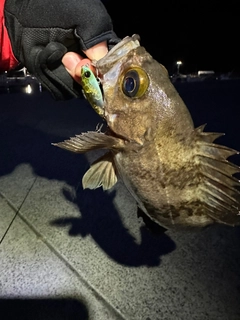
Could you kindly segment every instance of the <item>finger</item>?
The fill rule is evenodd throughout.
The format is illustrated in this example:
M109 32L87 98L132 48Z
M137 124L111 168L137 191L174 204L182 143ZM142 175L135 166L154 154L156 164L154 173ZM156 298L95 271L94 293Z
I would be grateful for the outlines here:
M100 43L99 43L96 45L85 51L84 52L89 59L92 60L99 60L105 56L108 52L107 42L105 41Z
M81 70L82 66L87 66L92 70L95 75L96 75L96 71L93 65L92 64L90 59L86 59L86 58L82 60L76 65L75 72L75 74L79 77L81 77Z
M80 79L79 77L75 72L76 66L84 59L80 55L74 52L68 52L63 56L62 61L62 62L66 69L73 78L74 78L78 83Z
M79 83L81 82L81 68L83 65L87 65L93 72L95 72L95 68L93 67L91 62L90 59L87 59L82 57L78 54L74 52L67 52L62 59L62 62L66 69L73 78L73 79Z

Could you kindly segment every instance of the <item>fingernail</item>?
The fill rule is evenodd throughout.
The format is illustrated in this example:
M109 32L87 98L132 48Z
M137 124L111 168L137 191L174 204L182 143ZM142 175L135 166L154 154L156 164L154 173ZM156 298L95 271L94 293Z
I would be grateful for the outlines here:
M107 44L106 42L102 42L89 49L85 51L85 54L92 60L99 60L104 57L107 53L108 51Z
M62 62L67 70L71 72L71 71L75 69L76 66L79 61L79 59L78 59L73 55L69 54L65 54L63 58L62 57Z

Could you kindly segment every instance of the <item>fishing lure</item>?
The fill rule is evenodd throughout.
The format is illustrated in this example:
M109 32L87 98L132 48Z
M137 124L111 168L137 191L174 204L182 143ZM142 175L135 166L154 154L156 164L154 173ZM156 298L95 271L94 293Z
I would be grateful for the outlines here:
M97 114L102 117L104 116L103 99L103 97L99 83L93 72L91 70L87 65L83 65L81 69L81 84L83 89L83 93L85 97L91 105Z

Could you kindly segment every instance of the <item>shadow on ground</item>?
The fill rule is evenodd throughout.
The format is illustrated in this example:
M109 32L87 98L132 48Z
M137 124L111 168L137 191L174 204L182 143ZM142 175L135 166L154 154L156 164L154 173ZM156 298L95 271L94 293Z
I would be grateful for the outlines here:
M87 320L89 319L87 307L80 301L75 299L69 298L63 299L50 298L28 299L22 298L24 299L0 299L1 320L17 320L21 319L28 320L76 320L78 319L83 320Z
M89 167L88 159L83 155L77 155L52 146L51 142L57 142L88 130L95 130L99 119L92 109L86 106L82 100L73 100L69 102L61 102L57 103L45 92L35 97L17 94L1 95L0 118L0 169L0 176L8 175L19 165L25 163L29 164L36 175L50 179L64 181L78 191L76 193L76 198L72 200L66 189L62 191L68 201L72 201L77 204L81 213L81 217L77 218L59 219L51 223L58 226L69 226L69 234L73 236L85 236L90 234L102 249L113 259L119 263L131 266L145 265L154 266L159 265L161 256L170 252L175 249L175 244L165 233L160 236L152 234L145 228L141 226L141 233L142 239L140 244L136 243L135 239L128 231L121 221L119 214L113 202L115 191L109 193L98 190L93 191L87 190L83 191L79 186L83 175ZM177 84L177 89L189 108L196 126L208 122L207 131L227 132L225 137L221 138L221 143L233 148L240 150L239 120L238 113L240 105L239 92L239 81L226 83L215 82L211 83L191 83Z
M140 226L141 240L140 244L136 243L135 238L131 235L123 224L113 202L115 195L115 191L106 194L102 189L90 190L84 190L80 189L73 203L77 204L81 213L81 217L66 218L58 219L52 222L53 225L65 227L70 226L69 233L72 236L86 236L90 234L99 246L114 260L124 265L131 266L140 266L142 265L155 266L159 265L161 256L169 253L176 248L175 244L168 235L164 234L163 230L159 228L160 232L154 234L144 226ZM64 192L66 199L73 201L67 191ZM137 209L134 213L137 214Z
M77 218L59 219L52 223L56 226L63 226L68 225L70 229L69 234L73 236L85 236L90 234L99 246L113 259L119 263L130 266L139 266L143 265L154 266L159 265L161 256L171 252L175 249L175 245L168 235L163 234L159 236L153 234L144 227L141 227L141 241L139 245L123 224L114 203L115 191L111 193L98 189L94 191L80 188L82 177L89 167L89 163L85 155L78 155L55 147L50 143L57 142L84 131L94 130L99 120L95 113L80 101L67 102L58 104L47 95L40 95L35 99L23 95L15 94L2 96L5 100L0 109L0 150L4 150L0 157L0 176L11 174L18 165L28 163L36 175L50 179L65 181L67 185L77 190L75 199L72 199L67 190L62 190L66 200L71 201L78 205L81 217ZM133 214L137 214L137 210Z

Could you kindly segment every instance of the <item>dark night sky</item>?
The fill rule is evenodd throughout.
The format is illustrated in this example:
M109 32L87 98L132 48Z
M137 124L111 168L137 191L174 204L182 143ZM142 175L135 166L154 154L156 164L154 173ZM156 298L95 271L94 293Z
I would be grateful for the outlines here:
M230 1L222 2L214 0L202 1L197 0L187 1L172 0L164 1L145 1L144 3L139 1L124 0L118 1L109 0L104 3L112 18L115 32L122 38L122 37L136 33L140 35L141 39L141 43L154 58L166 66L171 74L177 60L182 60L183 64L182 68L182 72L195 72L199 70L213 70L216 72L228 72L233 70L240 71L240 52L239 48L240 36L240 14L237 1Z

